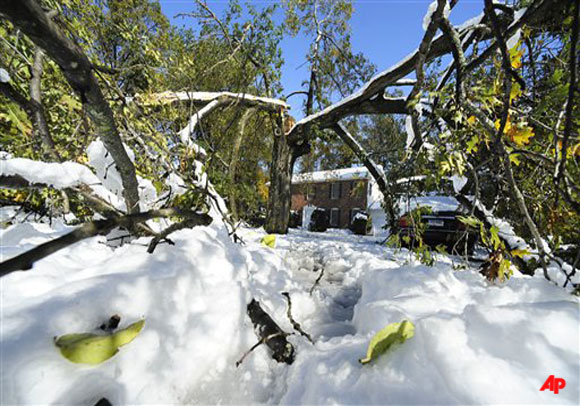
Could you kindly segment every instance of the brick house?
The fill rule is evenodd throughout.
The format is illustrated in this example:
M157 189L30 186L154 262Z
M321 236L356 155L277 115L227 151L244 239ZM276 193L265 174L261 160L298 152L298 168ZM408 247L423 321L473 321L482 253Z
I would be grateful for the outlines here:
M306 226L310 220L310 215L315 208L329 209L331 228L347 228L357 211L364 211L370 214L373 220L373 233L378 234L385 222L385 216L380 204L381 196L377 186L365 167L305 173L293 176L291 188L292 199L291 210L300 212L302 220L302 225Z

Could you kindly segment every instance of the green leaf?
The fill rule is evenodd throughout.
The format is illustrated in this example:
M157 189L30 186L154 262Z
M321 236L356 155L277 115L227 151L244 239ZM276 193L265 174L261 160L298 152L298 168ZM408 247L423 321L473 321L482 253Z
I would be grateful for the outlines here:
M438 244L435 248L438 253L443 254L448 254L446 246L443 244Z
M100 335L91 333L69 334L59 337L55 340L55 344L60 350L61 354L71 362L94 365L100 364L113 356L118 352L120 347L129 343L137 336L144 326L145 320L140 320L123 329L112 334Z
M271 248L275 248L276 238L276 236L272 234L268 234L262 238L261 243L266 246Z
M377 333L375 335L370 341L366 357L358 361L362 364L367 364L391 348L394 344L401 343L414 336L414 327L413 323L405 319L404 321L396 323L391 323Z
M497 250L500 246L501 245L501 241L499 237L499 228L496 226L492 226L490 229L491 241L493 245L494 250Z
M475 217L473 216L457 216L457 219L462 223L469 226L474 228L478 227L481 223L481 221Z
M511 262L507 259L503 259L500 263L498 273L499 280L502 282L507 278L508 279L513 275L513 271L511 268Z
M526 255L530 255L531 253L529 250L525 249L515 249L510 251L510 254L515 257L519 257L522 258Z

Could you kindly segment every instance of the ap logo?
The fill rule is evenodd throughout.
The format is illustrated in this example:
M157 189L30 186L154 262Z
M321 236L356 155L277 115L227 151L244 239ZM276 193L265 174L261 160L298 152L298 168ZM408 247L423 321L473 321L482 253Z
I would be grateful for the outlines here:
M543 391L547 389L551 391L555 394L558 394L560 389L561 389L565 388L566 384L566 383L565 379L561 378L555 378L555 376L554 375L550 375L545 382L539 391Z

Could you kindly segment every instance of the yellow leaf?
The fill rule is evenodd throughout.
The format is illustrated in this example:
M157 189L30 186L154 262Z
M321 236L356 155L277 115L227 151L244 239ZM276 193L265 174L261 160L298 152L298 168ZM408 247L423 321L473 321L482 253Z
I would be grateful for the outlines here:
M120 347L129 343L137 336L144 326L145 320L140 320L123 329L111 334L99 335L91 333L69 334L61 336L55 340L55 344L60 350L61 354L71 362L76 363L95 365L99 364L112 357L118 352Z
M567 147L567 158L571 158L575 156L580 156L580 143ZM561 152L562 148L562 141L560 140L557 145L558 145L558 151ZM554 149L551 150L552 155L554 155Z
M511 65L513 69L518 69L522 66L522 62L523 50L519 49L519 44L509 50Z
M524 123L514 124L511 119L509 114L504 130L504 134L513 142L517 145L521 146L530 142L529 139L534 136L533 128L529 127ZM499 130L500 126L500 121L499 119L494 122L496 130Z
M391 323L374 335L369 344L366 357L358 360L362 365L370 362L391 348L394 344L401 343L414 336L414 327L413 323L407 320L397 323Z
M510 154L509 159L510 157L510 160L514 165L519 166L519 164L522 162L519 159L520 154Z
M472 115L473 116L471 116L467 119L467 123L471 125L475 124L476 120L476 117Z
M268 234L262 238L261 243L266 246L271 248L275 248L276 238L276 236L272 234Z
M520 129L516 127L512 127L509 132L507 132L508 137L513 141L516 145L521 146L530 142L529 139L534 136L533 128L526 126Z
M467 143L467 148L466 152L469 154L472 152L477 152L478 150L478 145L480 141L477 135L474 135Z
M512 85L510 93L510 102L522 95L522 92L520 84L518 82L514 82Z
M523 256L532 254L526 249L515 249L510 252L511 256L523 258Z

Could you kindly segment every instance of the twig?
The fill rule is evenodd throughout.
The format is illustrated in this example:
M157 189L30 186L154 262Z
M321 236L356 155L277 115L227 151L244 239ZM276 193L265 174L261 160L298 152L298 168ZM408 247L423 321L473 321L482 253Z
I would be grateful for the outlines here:
M319 283L322 278L324 274L324 267L322 267L319 275L315 281L309 292L310 295L312 296L314 290Z
M292 304L290 296L288 292L282 292L281 294L286 297L288 305L287 314L288 317L294 329L299 332L302 336L306 337L313 345L315 343L314 342L310 335L304 331L301 327L301 326L293 317L291 312Z
M240 367L239 366L245 359L251 353L258 347L269 340L282 335L282 333L275 333L261 339L248 350L243 355L236 363L236 367Z
M149 244L147 250L149 254L153 253L156 247L161 241L165 241L171 245L174 245L173 241L167 238L169 234L182 229L187 228L193 227L197 225L197 219L186 219L181 222L175 223L163 230L154 237Z

